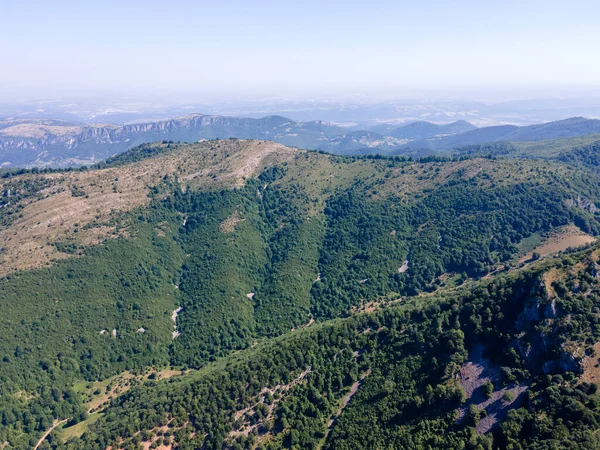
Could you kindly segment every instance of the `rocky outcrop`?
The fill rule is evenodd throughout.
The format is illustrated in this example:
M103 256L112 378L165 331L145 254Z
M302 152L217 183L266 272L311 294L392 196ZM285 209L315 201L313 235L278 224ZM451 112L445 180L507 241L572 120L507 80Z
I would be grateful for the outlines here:
M205 139L226 138L269 140L296 147L320 150L332 149L339 153L354 152L369 149L389 151L401 144L399 140L370 132L358 132L347 134L347 129L322 121L298 122L279 116L270 116L258 119L192 114L177 118L153 122L124 125L110 125L102 124L82 125L36 120L17 120L0 122L0 163L9 162L14 166L26 166L63 165L66 160L98 161L143 143L165 140L193 142Z
M534 286L515 324L516 336L511 345L524 360L529 369L535 372L541 371L546 374L569 372L582 372L581 361L568 350L558 335L556 322L562 318L562 312L558 309L555 298L548 292L544 280Z
M593 214L599 210L594 203L590 200L579 195L576 199L566 199L566 203L569 208L577 208L582 209L588 211Z

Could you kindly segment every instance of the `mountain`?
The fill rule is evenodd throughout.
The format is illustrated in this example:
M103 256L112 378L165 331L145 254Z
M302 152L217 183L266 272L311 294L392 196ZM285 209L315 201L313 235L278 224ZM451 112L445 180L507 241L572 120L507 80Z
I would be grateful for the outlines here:
M275 140L292 146L316 148L330 137L344 134L345 129L321 121L305 122L297 122L278 116L271 116L260 119L251 119L193 114L175 119L155 122L119 126L115 125L76 125L54 121L38 120L8 120L0 122L0 153L3 165L20 167L25 166L50 167L89 164L98 162L142 143L163 140L186 141L194 142L203 139L226 138L230 137Z
M348 133L333 137L326 142L318 145L318 149L336 154L345 155L387 154L392 152L408 140L389 136L385 136L371 131L355 131Z
M598 394L596 361L598 345L584 342L598 339L597 332L584 326L595 319L581 290L565 296L558 286L580 284L597 269L598 251L569 256L570 263L536 266L518 276L502 276L490 283L483 283L401 306L391 306L319 326L313 326L242 351L202 371L177 374L168 380L138 378L140 387L134 387L111 402L103 414L97 415L84 434L72 440L73 449L139 445L175 445L179 448L314 448L337 449L372 448L563 448L586 449L597 447ZM586 288L599 289L597 279L586 282Z
M600 232L600 177L596 172L559 160L469 157L416 159L333 155L298 149L263 140L228 139L186 144L164 142L141 145L84 170L7 170L0 179L0 306L2 313L0 332L0 440L6 448L86 449L127 448L369 448L381 445L391 448L470 448L523 444L540 449L568 439L572 448L594 448L598 395L590 380L595 374L592 355L600 338L596 325L598 252L595 247L577 252L568 248L593 243ZM528 433L543 417L543 431Z
M506 141L516 142L537 141L580 136L600 133L600 120L577 117L559 121L520 127L512 125L485 127L454 135L415 140L404 145L404 147L437 151L441 151L471 145L481 144L489 142Z
M385 134L400 139L404 139L412 141L440 136L454 135L477 129L475 126L463 120L462 120L443 125L439 125L423 121L419 121L408 124L390 131Z
M375 154L392 154L420 156L465 146L500 141L536 141L600 133L600 120L575 118L543 124L520 127L511 125L477 128L465 121L459 121L444 125L422 122L415 122L398 128L380 127L375 130L359 130L346 128L320 121L298 122L279 116L270 116L258 119L192 114L171 120L125 125L84 124L73 122L39 119L7 119L0 122L0 167L64 167L94 164L146 142L167 141L196 142L200 140L229 138L269 140L295 147L348 155Z
M145 142L164 140L195 142L199 140L220 138L261 139L273 140L287 145L310 149L340 148L338 144L348 142L352 150L375 147L381 142L385 151L402 142L367 132L346 136L347 129L321 121L297 122L278 116L271 116L258 119L251 119L220 116L210 116L194 114L171 120L129 125L77 125L64 122L41 120L8 120L0 122L0 152L2 165L19 166L55 167L95 163Z

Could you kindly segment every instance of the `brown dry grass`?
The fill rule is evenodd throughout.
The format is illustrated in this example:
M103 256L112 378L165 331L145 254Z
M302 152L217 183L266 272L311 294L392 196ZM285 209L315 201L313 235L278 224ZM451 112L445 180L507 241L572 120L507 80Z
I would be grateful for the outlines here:
M584 358L582 362L583 372L580 379L583 382L600 384L600 362L599 358L600 354L600 343L596 343L593 347L594 352L593 355Z
M555 253L566 250L571 247L574 248L592 243L596 241L596 238L584 232L575 225L569 225L564 227L563 227L555 233L548 237L545 242L523 257L519 262L525 262L531 260L533 253L536 252L542 257Z
M268 165L290 160L298 151L270 142L240 141L220 141L191 145L125 166L82 172L70 172L46 174L25 174L21 178L43 178L50 183L37 197L23 201L20 216L9 228L0 229L0 240L5 250L0 258L0 276L19 270L38 268L69 256L57 251L53 243L66 240L80 245L94 245L117 235L113 226L105 225L109 220L149 202L150 187L160 184L165 176L177 176L192 188L202 189L229 188L240 185ZM73 196L73 188L82 194ZM93 222L99 226L84 227Z

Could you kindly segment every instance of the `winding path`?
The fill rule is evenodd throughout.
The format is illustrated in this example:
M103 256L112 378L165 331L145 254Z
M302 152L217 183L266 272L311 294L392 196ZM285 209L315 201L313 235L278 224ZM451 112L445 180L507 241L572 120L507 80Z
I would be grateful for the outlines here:
M34 446L34 450L37 450L39 447L51 432L57 427L63 423L67 422L70 419L68 418L60 421L56 419L53 424L44 434L37 443L35 447Z

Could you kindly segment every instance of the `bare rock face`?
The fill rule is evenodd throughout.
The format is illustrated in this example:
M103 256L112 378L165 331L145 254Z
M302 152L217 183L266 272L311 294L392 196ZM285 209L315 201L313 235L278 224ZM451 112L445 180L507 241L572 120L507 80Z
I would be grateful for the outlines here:
M580 361L571 354L564 350L563 352L558 360L547 361L543 364L542 369L545 374L551 374L569 372L574 372L581 373L583 370Z
M557 321L561 319L562 313L557 306L555 294L548 292L545 283L541 282L530 290L530 296L526 301L522 311L519 315L514 327L518 332L518 337L512 342L512 346L525 361L530 370L536 372L541 371L546 374L582 371L581 361L568 351L560 340L557 331Z
M588 199L578 195L577 199L569 199L565 202L569 208L577 208L582 209L588 211L593 214L599 210L594 203Z

